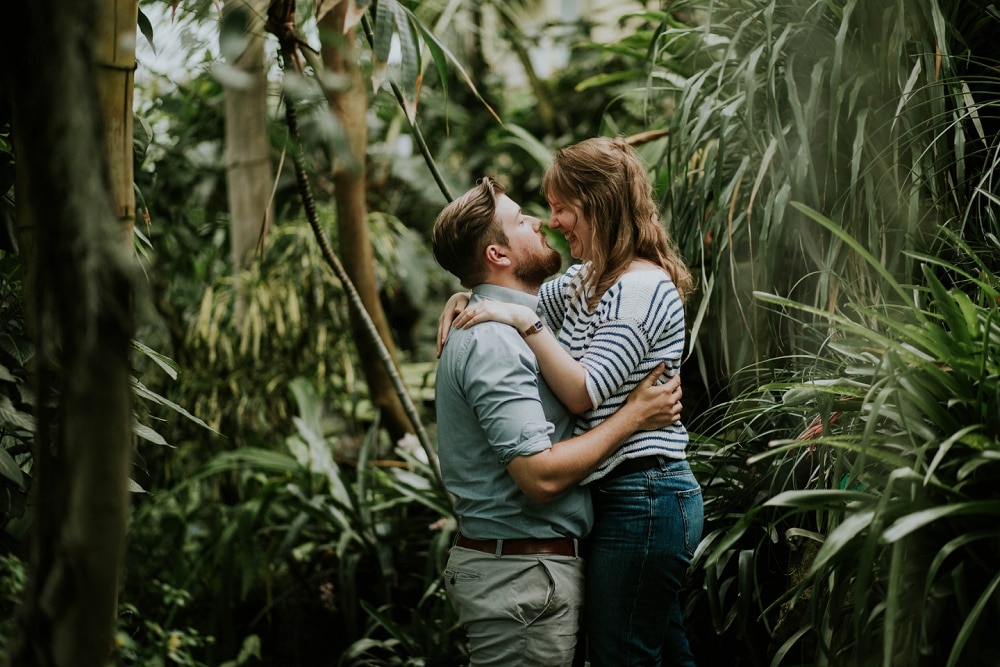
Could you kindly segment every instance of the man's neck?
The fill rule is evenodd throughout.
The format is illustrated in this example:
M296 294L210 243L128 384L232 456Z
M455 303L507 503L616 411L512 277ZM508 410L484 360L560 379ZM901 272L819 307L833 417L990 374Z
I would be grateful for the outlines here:
M531 295L537 295L541 285L529 285L509 274L505 273L490 275L483 283L491 284L522 292Z

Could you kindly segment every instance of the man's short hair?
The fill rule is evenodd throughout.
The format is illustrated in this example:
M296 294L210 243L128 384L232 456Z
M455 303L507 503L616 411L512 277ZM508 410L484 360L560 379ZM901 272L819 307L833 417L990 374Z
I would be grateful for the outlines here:
M507 244L507 238L496 212L498 198L505 193L504 186L489 176L483 178L472 188L446 206L437 217L432 230L432 244L435 257L440 265L458 278L463 286L470 288L483 282L486 278L485 249L492 244Z

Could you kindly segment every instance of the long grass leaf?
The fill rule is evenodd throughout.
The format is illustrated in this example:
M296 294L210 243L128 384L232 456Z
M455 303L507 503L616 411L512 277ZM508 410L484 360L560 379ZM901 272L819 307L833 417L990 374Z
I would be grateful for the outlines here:
M849 234L845 228L835 223L831 219L812 208L800 202L791 202L792 207L821 225L845 243L882 277L886 285L891 287L904 304L909 299L899 284L874 256Z
M975 515L992 518L1000 515L1000 501L970 501L934 507L906 515L896 520L882 535L884 541L890 544L929 524L942 518L960 516Z
M238 450L220 453L208 461L198 472L196 477L202 477L229 472L236 472L250 469L279 474L286 474L298 470L299 466L295 459L280 452L251 447L243 447Z
M823 571L829 561L843 555L843 550L863 531L871 526L876 514L875 510L862 510L849 515L829 534L817 553L810 569L810 573L818 573Z
M795 632L778 648L771 660L770 667L779 667L784 664L784 660L786 656L805 635L813 630L812 626L806 625Z
M853 491L837 490L795 490L783 492L769 499L762 504L766 506L782 506L806 509L814 509L824 507L834 507L856 502L862 505L866 505L872 502L872 497L868 494Z
M889 469L908 465L909 460L891 451L873 448L865 441L855 436L846 436L842 437L824 437L809 441L794 441L773 446L767 451L748 458L747 462L751 465L759 463L771 458L775 458L787 453L792 450L797 450L827 447L841 451L852 452L865 455Z
M961 654L977 626L985 608L994 600L994 596L1000 584L1000 573L998 573L984 590L971 611L964 621L951 649L946 667L957 667L960 663Z
M217 434L218 432L201 419L192 414L186 409L166 398L147 388L142 382L134 377L132 383L136 395L150 401L167 407L205 429Z
M938 578L938 573L945 562L951 555L975 542L983 540L993 541L996 537L996 530L985 530L973 532L964 533L949 541L938 550L928 568L924 586L924 598L929 597L932 585Z
M359 600L362 607L370 617L404 647L405 655L420 655L419 651L419 647L414 644L412 634L405 629L399 626L389 615L374 607L364 599Z
M934 475L944 458L956 442L960 442L966 435L979 429L980 425L970 425L953 434L940 443L937 448L935 455L928 466L924 479L926 485Z
M531 157L539 168L543 169L549 166L553 159L553 152L551 148L541 141L522 126L510 124L505 126L509 136L505 135L498 140L498 145L509 144L518 146L524 150L527 155Z
M739 622L739 636L748 636L748 622L753 615L751 611L754 598L753 592L755 588L755 551L751 549L741 549L738 556L738 590L736 618Z
M934 304L943 319L948 326L948 333L960 343L969 343L972 337L967 327L965 316L953 297L929 267L923 265L922 270L924 278L924 282L929 288L934 298Z

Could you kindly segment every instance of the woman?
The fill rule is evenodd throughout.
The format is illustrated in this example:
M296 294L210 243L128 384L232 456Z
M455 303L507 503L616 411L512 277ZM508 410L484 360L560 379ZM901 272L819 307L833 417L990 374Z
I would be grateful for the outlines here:
M583 261L541 287L538 314L526 307L487 301L459 312L453 326L463 328L488 320L502 321L519 329L535 354L544 377L557 396L578 415L578 432L595 427L620 407L631 391L658 362L665 362L669 373L679 371L685 342L684 299L692 289L691 276L661 224L647 172L635 151L623 139L593 138L559 150L543 178L542 189L551 208L550 228L562 232L574 257ZM683 623L678 593L702 531L703 511L701 491L686 460L687 431L679 422L655 431L641 431L630 437L584 482L592 490L596 523L586 545L586 625L591 667L630 665L694 665ZM444 333L448 330L448 318L460 301L450 303L441 319Z

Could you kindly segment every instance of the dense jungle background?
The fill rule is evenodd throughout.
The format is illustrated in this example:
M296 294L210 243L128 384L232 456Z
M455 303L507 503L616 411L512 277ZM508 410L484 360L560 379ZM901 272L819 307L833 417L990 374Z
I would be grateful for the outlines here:
M1000 10L991 2L963 0L496 1L492 0L41 0L7 7L0 31L0 653L8 665L274 666L463 665L463 637L438 579L457 525L435 468L433 396L436 316L457 284L432 261L427 234L439 209L485 174L496 176L528 211L547 220L539 179L555 148L595 135L627 135L648 163L667 227L697 276L699 291L687 308L690 347L682 375L692 463L706 494L706 528L685 593L686 621L700 665L998 665L1000 608L1000 170Z

